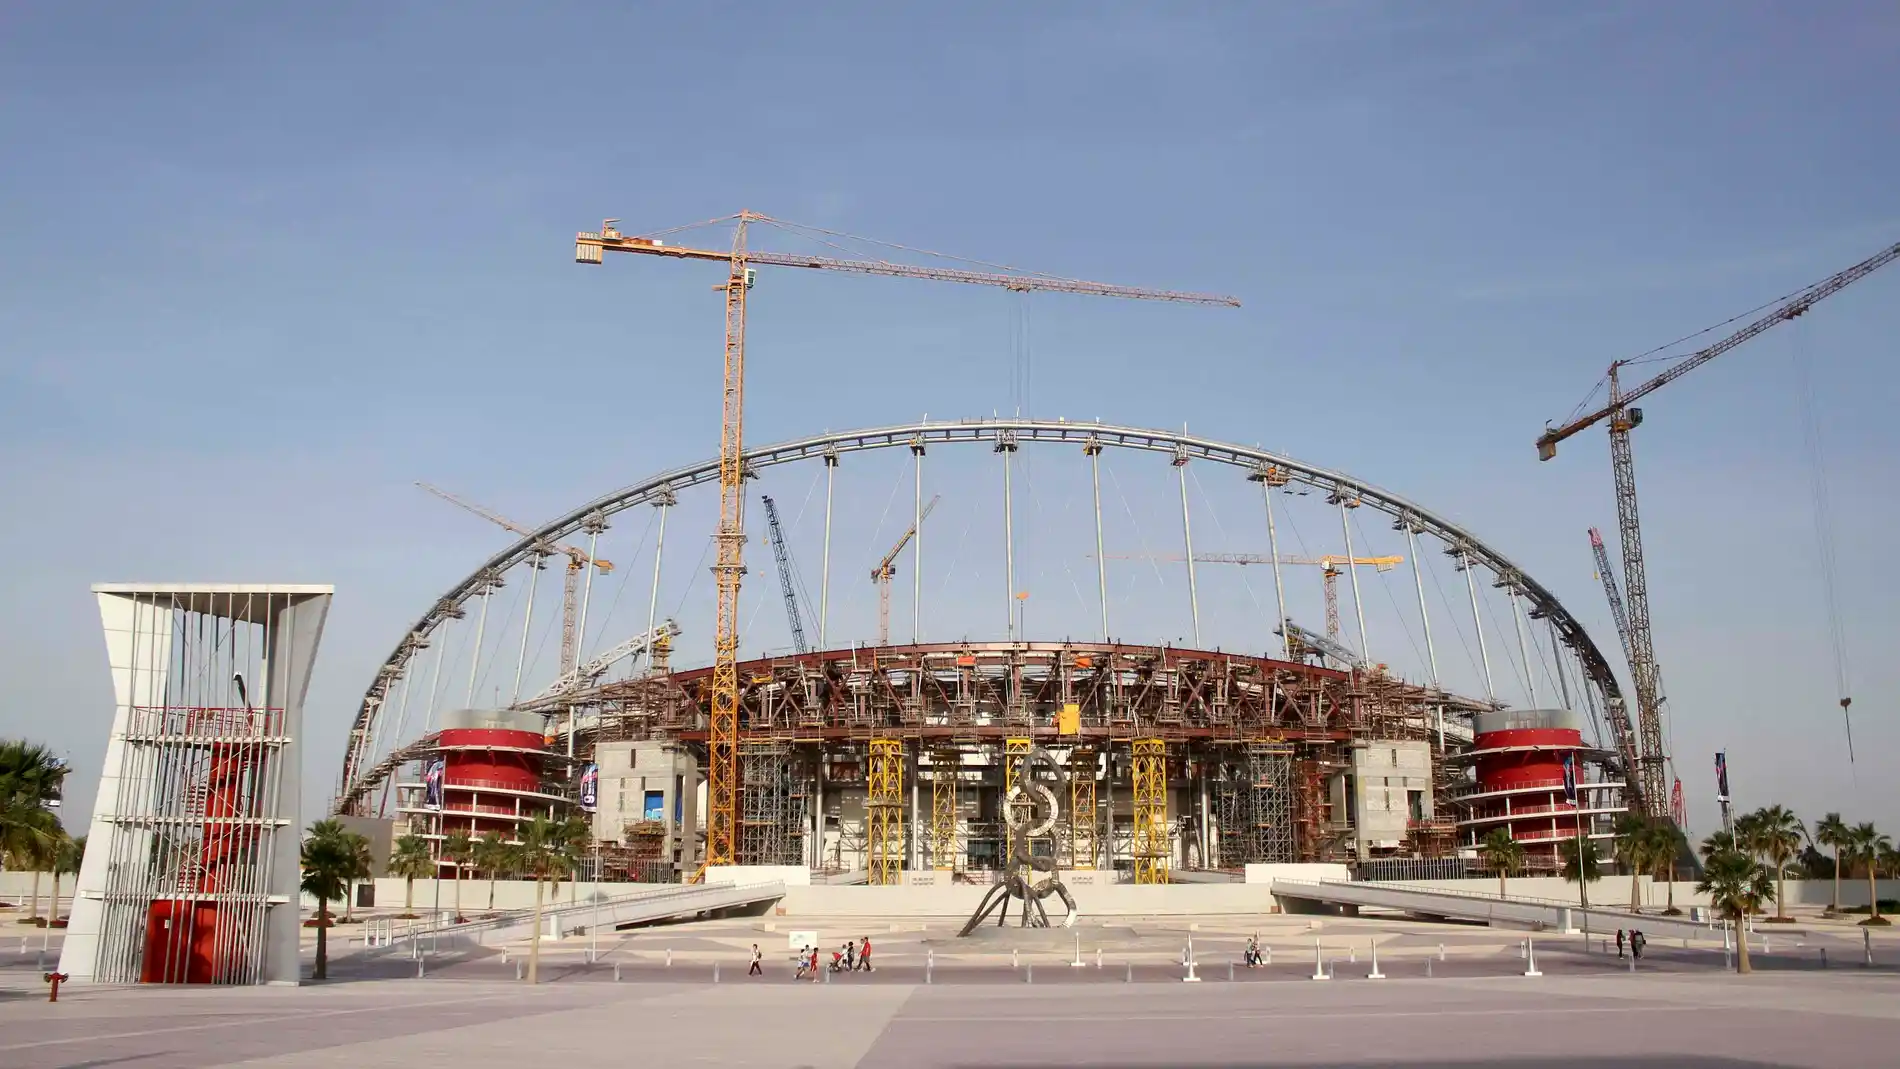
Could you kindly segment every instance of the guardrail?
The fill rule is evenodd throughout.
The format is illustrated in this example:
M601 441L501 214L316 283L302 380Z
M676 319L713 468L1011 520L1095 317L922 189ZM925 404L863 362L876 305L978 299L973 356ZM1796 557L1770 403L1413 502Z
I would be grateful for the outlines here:
M1383 883L1328 881L1306 881L1275 878L1270 891L1276 897L1296 898L1342 905L1364 906L1443 917L1568 931L1579 926L1589 931L1604 932L1620 928L1641 927L1647 934L1686 938L1709 937L1713 929L1704 923L1677 918L1595 909L1549 899L1487 896L1462 890L1410 888Z

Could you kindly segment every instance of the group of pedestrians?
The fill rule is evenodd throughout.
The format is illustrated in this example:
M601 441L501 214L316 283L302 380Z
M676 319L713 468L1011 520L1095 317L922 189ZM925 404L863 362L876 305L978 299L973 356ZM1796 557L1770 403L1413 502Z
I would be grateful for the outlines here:
M871 963L872 945L867 935L857 943L846 941L839 950L834 950L828 967L831 972L873 971ZM794 980L805 979L815 982L820 979L819 949L815 946L809 945L801 948L794 959L795 969ZM752 959L748 975L762 975L762 953L755 943L752 948Z
M1248 968L1260 967L1263 963L1262 956L1257 935L1250 937L1244 952L1243 961L1244 966Z
M1643 949L1646 944L1646 937L1640 930L1630 929L1627 933L1619 928L1616 933L1617 958L1623 959L1626 943L1634 960L1641 960Z

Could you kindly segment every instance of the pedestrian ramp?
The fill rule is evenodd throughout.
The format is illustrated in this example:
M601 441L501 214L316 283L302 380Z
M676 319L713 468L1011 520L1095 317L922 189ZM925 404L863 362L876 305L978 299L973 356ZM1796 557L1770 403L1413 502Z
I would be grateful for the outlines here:
M663 885L623 894L545 905L541 912L540 928L545 936L556 937L591 928L610 931L618 927L763 906L782 898L786 888L782 880L736 883L712 883L696 885ZM529 938L537 928L534 910L518 910L479 920L439 926L418 925L402 933L432 949L499 945Z
M1270 893L1285 906L1288 900L1334 906L1388 910L1430 918L1481 922L1495 926L1561 931L1609 932L1636 927L1652 938L1720 938L1719 931L1702 922L1648 914L1634 915L1624 911L1593 909L1546 899L1488 896L1461 890L1409 887L1384 882L1310 881L1275 878Z

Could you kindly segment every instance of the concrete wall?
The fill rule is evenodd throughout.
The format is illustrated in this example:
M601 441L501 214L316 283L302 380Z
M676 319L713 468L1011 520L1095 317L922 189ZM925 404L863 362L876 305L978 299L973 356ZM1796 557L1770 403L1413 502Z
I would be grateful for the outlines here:
M815 885L806 887L789 887L777 915L789 918L870 917L966 919L977 907L989 887L966 885L943 887L909 886L888 887ZM1119 885L1072 889L1081 917L1225 915L1255 915L1273 912L1274 903L1265 886L1232 883L1152 886ZM1059 917L1063 909L1057 901L1052 912Z
M1576 885L1557 877L1521 877L1508 879L1508 895L1575 903L1580 896ZM1785 901L1789 907L1825 907L1831 904L1833 881L1788 879L1785 883ZM1613 875L1591 883L1588 893L1592 906L1627 907L1631 897L1630 877ZM1445 880L1383 881L1398 886L1448 890L1496 896L1499 882L1494 877ZM1669 901L1669 883L1639 876L1636 881L1641 908L1663 909ZM1868 902L1867 881L1863 878L1841 880L1840 900L1843 907L1865 907ZM1673 900L1678 908L1709 905L1707 896L1695 892L1695 881L1676 881ZM1879 898L1900 900L1900 881L1882 880L1878 882ZM1287 878L1331 878L1327 877L1296 877L1288 872Z
M34 879L34 872L10 870L0 873L0 901L18 904L23 911L30 911ZM39 893L40 912L43 917L49 912L53 887L53 877L51 873L39 873ZM76 883L75 874L69 873L61 877L59 891L62 912L69 909Z

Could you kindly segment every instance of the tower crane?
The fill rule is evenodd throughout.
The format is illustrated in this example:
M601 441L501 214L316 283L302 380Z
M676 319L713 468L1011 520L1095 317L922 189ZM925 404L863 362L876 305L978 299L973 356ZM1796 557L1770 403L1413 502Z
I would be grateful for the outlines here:
M787 225L756 212L743 211L716 221L733 223L731 247L723 251L665 244L660 235L644 236L622 235L609 218L597 232L578 232L575 243L576 263L601 265L609 251L719 263L727 268L727 279L713 287L724 295L725 335L719 480L721 491L720 519L716 535L716 629L708 724L708 815L705 866L733 864L737 855L737 758L739 706L737 617L739 588L743 572L743 404L746 304L759 264L818 269L993 286L1019 292L1044 291L1237 307L1240 301L1226 296L1135 288L1004 270L978 271L905 265L881 260L860 261L752 250L747 243L751 223Z
M1608 558L1607 547L1598 530L1593 527L1588 531L1596 566L1597 574L1602 584L1626 659L1633 665L1631 634L1624 600ZM1605 714L1626 776L1631 777L1638 775L1638 758L1637 741L1630 722L1627 708L1622 702L1611 702Z
M1626 391L1622 386L1619 372L1636 361L1618 360L1609 365L1607 404L1560 426L1548 426L1536 441L1540 461L1554 458L1559 443L1589 427L1608 421L1629 624L1628 651L1639 706L1640 750L1637 769L1644 803L1652 817L1666 817L1668 757L1664 750L1659 682L1655 659L1630 434L1642 421L1644 412L1633 403L1773 327L1801 316L1818 302L1900 258L1899 242L1862 261L1788 296L1767 313L1728 336L1673 363L1661 373ZM1852 701L1844 695L1840 702L1844 710Z
M790 630L796 652L802 655L811 651L805 635L798 604L789 556L784 542L778 514L774 500L768 495L760 495L767 515L770 540L776 563Z
M890 581L895 573L894 562L918 531L922 520L928 517L942 495L933 495L913 525L904 533L886 556L871 572L871 579L878 588L879 596L879 646L889 645L889 625Z
M580 574L591 565L600 574L610 573L614 567L611 561L591 556L583 550L566 544L537 539L537 552L545 556L565 555L568 560L563 589L563 629L559 678L566 679L575 675L577 667L576 630L577 598ZM534 531L494 512L427 483L417 482L417 486L424 490L521 536L535 538Z
M1341 630L1338 603L1337 580L1344 566L1373 566L1379 572L1389 571L1404 561L1404 556L1350 557L1342 555L1327 555L1315 558L1281 555L1278 559L1281 564L1318 566L1322 568L1327 638L1338 640ZM1271 554L1245 553L1196 553L1194 562L1244 565L1275 562ZM1153 554L1104 555L1109 559L1147 559L1180 562L1186 559L1179 555Z

